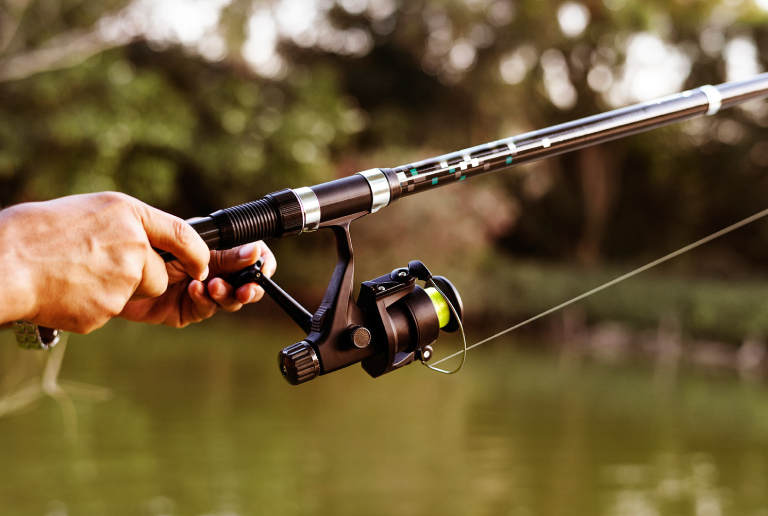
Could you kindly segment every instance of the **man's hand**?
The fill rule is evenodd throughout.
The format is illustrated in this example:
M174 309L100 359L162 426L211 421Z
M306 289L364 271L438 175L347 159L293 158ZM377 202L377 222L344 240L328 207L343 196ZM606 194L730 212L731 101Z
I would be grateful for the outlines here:
M208 283L209 295L201 291L203 281L209 277L209 261L218 274L226 272L228 266L234 266L239 250L212 254L198 234L183 220L153 208L131 197L117 193L99 193L67 197L47 202L22 204L0 211L0 323L21 319L30 320L41 325L79 333L87 333L101 327L111 318L120 314L134 320L143 320L180 326L213 314L209 301L216 300L224 309L235 310L254 290L254 286L245 286L233 294L219 278ZM166 265L152 247L171 252L179 259L179 263ZM130 300L137 300L135 305L126 306ZM274 270L274 258L269 266Z
M193 279L179 263L175 262L167 264L169 287L162 296L148 299L135 299L129 302L119 316L134 321L169 325L176 327L183 327L191 323L201 321L212 316L219 308L231 312L239 310L244 304L256 302L263 297L264 292L262 288L253 283L242 286L236 290L222 278L254 264L261 257L264 263L262 270L267 277L271 276L276 268L276 261L273 254L262 241L226 251L212 251L210 262L210 280L206 283Z

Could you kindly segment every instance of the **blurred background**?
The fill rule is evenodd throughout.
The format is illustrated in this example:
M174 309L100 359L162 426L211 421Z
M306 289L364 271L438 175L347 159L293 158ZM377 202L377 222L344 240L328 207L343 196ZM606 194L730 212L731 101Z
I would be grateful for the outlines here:
M465 372L444 378L417 365L373 381L356 366L293 389L281 379L273 360L278 350L303 336L270 301L180 331L115 322L89 336L74 335L49 358L17 350L10 334L0 336L0 512L4 515L496 514L503 515L622 514L768 515L768 392L765 383L768 324L768 222L762 220L469 354ZM695 87L749 77L763 71L768 57L768 0L432 0L0 0L0 205L117 189L184 218L201 215L284 188L310 185L374 167L391 167ZM465 300L470 344L765 208L768 194L768 102L758 100L739 108L412 197L353 225L358 284L418 258L456 283ZM321 232L270 243L278 258L277 282L314 310L336 263L330 235ZM459 349L459 338L445 335L437 344L438 357Z

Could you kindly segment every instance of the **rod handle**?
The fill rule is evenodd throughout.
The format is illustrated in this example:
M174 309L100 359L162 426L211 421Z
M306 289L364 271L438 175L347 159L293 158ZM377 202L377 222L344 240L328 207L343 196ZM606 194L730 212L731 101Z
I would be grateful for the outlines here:
M187 220L211 250L225 250L261 240L287 235L286 222L294 222L284 213L290 208L294 208L293 204L300 206L293 193L284 201L285 195L280 191L261 199L218 211L206 217L199 217ZM169 252L155 249L166 262L175 261L176 257ZM299 207L298 218L298 227L294 230L297 234L301 229L302 214Z

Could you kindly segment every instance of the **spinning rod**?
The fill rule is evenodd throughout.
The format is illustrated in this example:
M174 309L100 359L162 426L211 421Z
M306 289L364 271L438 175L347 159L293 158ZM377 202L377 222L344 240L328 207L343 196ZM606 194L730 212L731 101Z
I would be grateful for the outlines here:
M208 216L189 221L212 250L222 250L260 240L290 236L332 225L336 220L360 212L374 213L401 198L492 172L498 171L704 115L713 115L722 110L753 100L768 97L768 72L748 79L714 86L709 85L677 94L538 130L394 168L371 169L348 177L308 187L281 190L256 201L218 211Z
M188 221L212 250L222 250L261 240L291 236L330 227L336 239L338 262L320 307L313 315L261 272L259 262L230 279L236 287L249 282L257 282L308 335L304 340L282 350L278 356L279 369L290 384L298 384L358 362L371 376L376 377L418 360L432 369L452 374L462 367L468 349L463 331L463 303L453 284L445 278L432 275L424 264L417 261L363 284L357 302L353 297L353 257L349 227L353 220L378 211L401 198L471 178L705 115L710 115L745 102L768 97L768 72L745 80L706 86L669 96L390 169L378 168L314 186L280 190L261 199ZM452 332L461 328L464 348L461 363L454 371L441 370L428 363L433 354L432 346L441 330ZM700 245L724 232L720 232L541 314L538 318ZM760 217L754 216L723 231L730 231ZM160 252L167 262L175 259L171 254ZM425 289L416 284L417 279L424 282Z

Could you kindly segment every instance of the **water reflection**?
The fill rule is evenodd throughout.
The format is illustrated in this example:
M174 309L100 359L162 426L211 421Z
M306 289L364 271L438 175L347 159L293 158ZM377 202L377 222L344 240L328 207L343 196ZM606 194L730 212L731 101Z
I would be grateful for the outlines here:
M65 423L55 402L48 399L31 411L0 420L0 504L2 515L116 515L381 514L625 515L690 514L699 516L768 514L767 474L768 404L763 386L682 373L677 384L660 390L651 369L580 364L564 369L556 358L499 343L473 355L463 375L445 378L415 366L374 381L355 368L294 389L283 382L274 368L275 350L298 337L289 331L226 330L211 324L179 332L117 324L89 337L71 337L61 378L108 386L116 397L99 405L76 401L78 440L64 440ZM12 344L5 334L0 364L11 365Z

